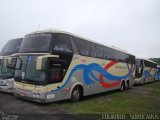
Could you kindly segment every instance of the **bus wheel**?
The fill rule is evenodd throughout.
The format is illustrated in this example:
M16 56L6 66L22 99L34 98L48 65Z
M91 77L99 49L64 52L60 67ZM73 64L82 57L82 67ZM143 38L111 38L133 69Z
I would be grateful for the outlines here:
M153 78L153 82L156 82L156 78Z
M122 93L125 89L125 82L123 80L121 84L120 90Z
M129 88L129 81L127 81L125 87L126 90L130 89Z
M81 87L77 86L73 89L71 96L71 100L72 102L76 102L79 101L82 96L82 92Z
M145 79L143 79L143 83L141 84L145 84Z

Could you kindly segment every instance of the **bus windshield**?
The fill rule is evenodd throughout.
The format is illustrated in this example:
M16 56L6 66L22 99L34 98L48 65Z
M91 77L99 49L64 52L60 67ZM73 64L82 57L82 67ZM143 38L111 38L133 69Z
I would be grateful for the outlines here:
M5 56L10 55L16 53L20 52L19 51L22 40L21 37L20 39L16 39L8 41L2 49L1 52L1 56Z
M16 53L18 53L21 45L22 39L23 38L17 38L19 39L14 39L7 42L5 46L2 48L1 52L1 56L6 56ZM8 79L9 78L13 78L14 76L14 70L7 68L4 66L4 59L5 58L1 57L0 62L0 77Z
M36 34L32 34L25 37L22 43L21 50L20 48L20 53L28 53L26 54L19 55L16 66L19 68L18 66L22 66L20 67L22 68L15 70L15 81L23 82L33 84L48 84L51 82L58 82L62 80L63 74L64 73L62 69L66 70L66 67L68 65L64 65L65 67L63 68L53 68L55 67L53 64L60 65L62 64L66 64L66 60L68 62L71 60L72 56L72 48L69 39L67 35L59 34L57 34L53 36L53 34L45 33L41 34L40 33ZM52 39L53 38L54 38L53 43L54 41L54 45L52 46L52 50L53 54L57 54L61 56L60 57L57 61L59 61L56 63L52 62L54 63L51 65L49 65L45 71L40 70L36 70L36 65L37 57L42 55L47 52L49 53L51 49ZM32 53L36 53L34 54L30 54ZM36 54L37 53L41 53L40 54ZM51 62L51 61L47 63L47 64Z
M25 36L23 41L22 44L21 48L20 49L20 53L33 52L42 52L40 53L45 52L49 52L51 44L52 35L50 34L44 33L46 34L34 34Z
M17 62L16 66L20 66L18 65L22 63L22 66L20 70L16 70L15 75L15 79L17 79L17 81L22 81L33 84L44 84L46 76L46 73L43 71L37 71L36 68L36 60L38 56L19 56L20 59L17 60Z

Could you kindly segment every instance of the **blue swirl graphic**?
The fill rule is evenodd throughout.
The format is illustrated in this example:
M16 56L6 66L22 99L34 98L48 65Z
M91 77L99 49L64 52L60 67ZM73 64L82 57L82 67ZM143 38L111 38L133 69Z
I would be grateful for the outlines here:
M128 72L129 70L128 74L127 74L123 76L117 76L113 75L108 72L98 64L94 63L93 63L88 65L80 64L78 65L73 68L69 76L66 81L61 87L56 89L55 91L61 90L68 82L74 73L75 72L79 70L82 70L83 72L83 78L86 85L89 85L95 83L96 80L98 83L99 81L99 79L94 75L92 71L95 71L99 73L110 80L115 81L117 81L128 78L130 75L132 79L133 76L132 75L135 69L135 64L133 70L130 72L129 64L127 64ZM95 81L93 81L92 78L91 80L89 76L91 76Z
M151 75L149 70L145 70L144 73L145 77L151 77L151 78L156 76L156 71L154 75Z

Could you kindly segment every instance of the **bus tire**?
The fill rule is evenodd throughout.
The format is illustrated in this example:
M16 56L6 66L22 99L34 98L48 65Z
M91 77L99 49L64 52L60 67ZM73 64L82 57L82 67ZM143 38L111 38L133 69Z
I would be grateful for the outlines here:
M144 78L142 84L145 84L145 80Z
M71 100L72 102L76 102L80 100L83 94L83 88L80 86L75 86L72 92L71 96Z
M121 83L120 92L123 92L125 89L125 82L123 80Z
M153 82L156 82L156 78L153 78Z
M127 80L125 85L125 89L128 90L129 88L129 80Z

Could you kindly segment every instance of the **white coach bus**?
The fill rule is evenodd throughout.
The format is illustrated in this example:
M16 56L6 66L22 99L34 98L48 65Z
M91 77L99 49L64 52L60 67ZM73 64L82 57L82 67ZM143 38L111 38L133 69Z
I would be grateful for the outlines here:
M70 33L59 31L49 30L44 31L39 31L31 33L25 36L21 45L20 52L15 55L13 59L17 59L17 63L15 68L13 67L15 70L14 94L19 97L33 101L42 102L46 103L56 101L67 99L71 99L73 101L78 101L81 97L94 94L113 90L118 89L122 90L127 89L134 84L135 70L135 56L124 51L120 50L116 48L106 46L92 41L78 36ZM7 64L14 64L13 60L10 61L12 62Z
M156 80L157 70L157 63L154 62L150 60L144 59L136 59L136 70L135 79L136 77L135 82L135 84L142 84L155 81Z
M12 93L13 87L14 74L15 70L8 68L7 68L5 64L6 64L5 60L12 55L19 52L20 47L22 40L22 38L16 38L18 39L13 39L8 41L4 46L1 51L0 56L0 91Z

